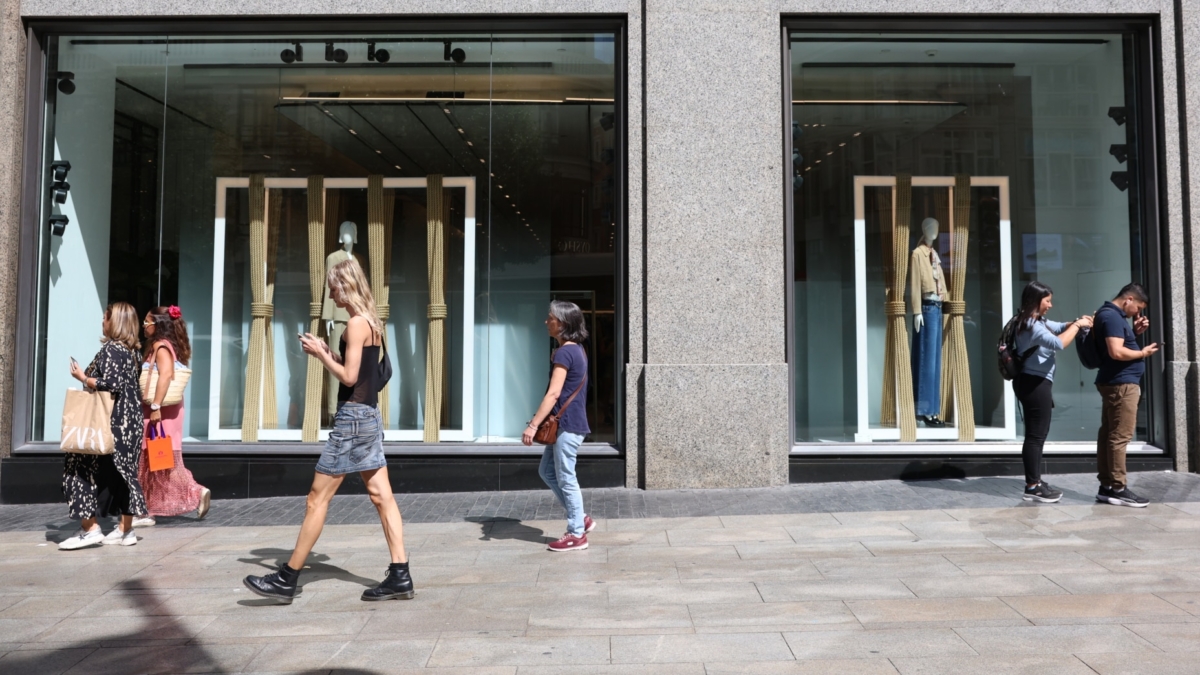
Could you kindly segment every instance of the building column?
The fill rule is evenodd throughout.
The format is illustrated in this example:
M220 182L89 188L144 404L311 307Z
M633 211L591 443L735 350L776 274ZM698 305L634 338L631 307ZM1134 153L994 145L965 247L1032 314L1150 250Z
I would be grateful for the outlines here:
M15 353L15 328L16 320L19 240L21 209L22 165L25 114L26 34L20 18L21 0L0 0L0 457L8 457L11 453L12 406L14 393L13 364ZM27 266L35 261L23 261Z

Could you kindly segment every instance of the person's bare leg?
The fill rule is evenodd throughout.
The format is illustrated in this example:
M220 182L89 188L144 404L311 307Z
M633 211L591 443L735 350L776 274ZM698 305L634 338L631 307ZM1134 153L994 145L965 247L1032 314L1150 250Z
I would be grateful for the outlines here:
M122 533L129 533L132 529L133 515L121 515L119 523L119 528Z
M327 516L328 504L344 480L344 476L332 476L315 472L313 483L307 498L306 512L296 545L287 565L294 570L301 570L321 534Z
M366 486L371 500L378 512L393 563L407 563L407 556L404 546L402 517L394 498L387 469L387 467L372 471L365 471L360 474Z
M96 517L89 517L81 520L81 529L89 532L95 529L98 525Z

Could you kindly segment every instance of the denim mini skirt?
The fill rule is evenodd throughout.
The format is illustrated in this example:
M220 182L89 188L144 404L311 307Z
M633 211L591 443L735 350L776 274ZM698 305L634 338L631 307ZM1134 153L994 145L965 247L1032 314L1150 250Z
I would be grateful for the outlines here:
M358 403L345 402L340 404L334 419L334 426L330 433L325 447L315 468L316 472L336 476L379 469L386 466L382 444L383 434L381 413L378 408Z

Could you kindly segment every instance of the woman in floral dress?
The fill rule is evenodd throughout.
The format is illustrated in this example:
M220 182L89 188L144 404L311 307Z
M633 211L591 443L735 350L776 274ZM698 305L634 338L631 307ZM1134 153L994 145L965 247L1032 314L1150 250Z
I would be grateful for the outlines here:
M203 519L209 511L211 491L197 483L190 471L184 466L182 454L182 439L184 432L184 404L161 405L176 371L176 363L185 366L190 362L191 349L186 327L180 307L172 305L168 307L157 307L148 312L142 324L147 344L142 369L158 369L157 390L144 393L147 400L142 407L145 427L144 438L148 439L150 426L162 425L162 429L172 442L175 468L149 471L148 453L143 453L139 469L139 479L145 490L148 512L134 521L134 527L154 526L156 516L176 516L196 510L198 518Z
M68 500L70 518L82 520L80 531L58 545L61 550L72 550L103 544L135 545L138 541L132 527L132 516L146 512L146 504L138 477L138 466L142 445L141 405L138 387L139 361L136 311L129 303L119 302L109 306L104 313L102 348L85 371L72 361L70 374L88 388L108 392L115 398L110 427L115 441L115 451L112 455L65 454L63 489ZM97 517L119 516L121 524L106 537L102 533Z

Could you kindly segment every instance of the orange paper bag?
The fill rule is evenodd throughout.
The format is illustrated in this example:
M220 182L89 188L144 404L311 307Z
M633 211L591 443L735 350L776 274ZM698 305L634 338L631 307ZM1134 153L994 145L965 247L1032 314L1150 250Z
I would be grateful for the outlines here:
M170 437L166 435L161 424L149 426L149 436L146 449L150 472L174 468L174 456L173 445Z

